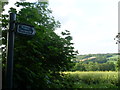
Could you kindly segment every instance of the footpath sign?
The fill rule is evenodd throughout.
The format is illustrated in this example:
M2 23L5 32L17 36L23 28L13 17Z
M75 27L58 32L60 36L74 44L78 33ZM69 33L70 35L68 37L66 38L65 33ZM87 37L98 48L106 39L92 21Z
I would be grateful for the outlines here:
M36 32L35 31L34 26L29 25L20 23L17 25L17 33L23 34L24 35L28 35L32 36L35 35Z

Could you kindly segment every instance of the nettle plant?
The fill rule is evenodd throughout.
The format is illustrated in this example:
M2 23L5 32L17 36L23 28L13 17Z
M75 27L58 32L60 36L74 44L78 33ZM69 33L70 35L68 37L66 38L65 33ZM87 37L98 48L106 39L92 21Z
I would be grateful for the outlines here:
M116 39L116 44L118 44L118 61L117 66L119 71L120 69L120 32L119 32L114 39L115 41Z
M115 43L118 44L120 43L120 33L118 33L114 39L114 40L118 41Z

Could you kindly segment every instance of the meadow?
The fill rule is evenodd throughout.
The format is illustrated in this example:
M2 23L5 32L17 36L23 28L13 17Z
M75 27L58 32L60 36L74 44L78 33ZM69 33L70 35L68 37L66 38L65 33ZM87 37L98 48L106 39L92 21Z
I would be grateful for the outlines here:
M70 82L72 87L73 88L118 88L118 72L112 71L86 71L88 72L80 71L77 71L73 72L63 72L65 80L66 78L69 84Z

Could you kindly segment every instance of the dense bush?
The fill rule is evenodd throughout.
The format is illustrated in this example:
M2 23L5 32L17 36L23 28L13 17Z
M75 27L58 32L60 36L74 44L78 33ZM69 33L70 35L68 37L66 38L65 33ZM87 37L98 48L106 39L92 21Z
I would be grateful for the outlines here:
M18 12L16 8L10 8L9 13L14 12L12 13L16 13L17 17L17 21L16 22L22 23L29 24L34 26L36 31L36 35L32 37L27 36L22 36L15 33L15 38L14 57L14 71L13 76L14 80L13 85L14 88L35 88L33 89L42 88L51 88L62 87L61 83L59 82L62 79L59 73L59 71L63 71L68 70L72 67L73 63L72 64L71 60L77 52L74 51L73 43L71 43L72 37L71 38L70 33L68 30L64 30L66 31L61 34L65 37L61 37L55 33L55 29L60 27L60 22L55 20L53 16L51 15L52 11L48 8L48 4L43 2L32 3L26 2L18 2L15 4L17 7L21 7L21 8ZM5 78L6 58L7 32L8 28L8 20L9 22L8 14L4 15L2 15L2 37L3 45L6 45L3 49L3 55L2 59L3 65L3 86L5 89L5 83L4 85Z

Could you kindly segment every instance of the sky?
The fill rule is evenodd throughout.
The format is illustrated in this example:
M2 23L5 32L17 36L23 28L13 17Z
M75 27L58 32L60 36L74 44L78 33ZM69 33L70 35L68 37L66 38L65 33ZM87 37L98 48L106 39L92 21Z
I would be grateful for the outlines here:
M75 50L78 50L79 54L88 54L107 53L117 53L118 51L118 45L117 45L115 40L114 39L118 32L118 1L120 0L49 0L49 7L53 12L53 14L52 14L55 18L56 20L60 21L61 25L61 28L56 29L56 32L59 36L61 32L65 30L69 30L71 33L71 35L73 38L72 42L74 43ZM14 6L12 5L16 0L8 0L10 3L10 5L5 7ZM36 0L25 0L28 1L38 1ZM18 1L20 0L17 0Z

